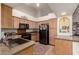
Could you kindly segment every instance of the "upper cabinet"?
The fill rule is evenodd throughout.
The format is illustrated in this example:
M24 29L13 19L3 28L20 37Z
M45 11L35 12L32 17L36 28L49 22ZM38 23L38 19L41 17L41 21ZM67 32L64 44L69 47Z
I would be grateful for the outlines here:
M6 5L2 4L1 5L1 28L13 28L13 24L12 15L12 8Z
M37 22L32 21L28 21L29 27L30 28L37 28L35 27L36 23Z
M22 18L20 18L20 23L22 23L26 24L27 22L27 20Z
M0 22L1 20L1 3L0 5ZM0 26L1 29L1 25ZM0 23L1 24L1 21Z
M19 23L25 24L29 24L29 28L36 28L37 23L33 21L21 18L14 16L12 17L13 21L13 28L19 28Z
M29 20L20 18L20 23L29 24L29 28L35 28L36 22Z
M13 20L14 24L13 28L19 28L20 18L13 16Z

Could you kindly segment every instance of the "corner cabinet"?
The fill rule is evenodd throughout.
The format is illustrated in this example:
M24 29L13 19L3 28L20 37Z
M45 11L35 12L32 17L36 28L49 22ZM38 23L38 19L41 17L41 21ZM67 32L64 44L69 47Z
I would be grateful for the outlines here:
M2 4L1 5L1 28L13 28L13 24L12 15L12 8L6 5Z

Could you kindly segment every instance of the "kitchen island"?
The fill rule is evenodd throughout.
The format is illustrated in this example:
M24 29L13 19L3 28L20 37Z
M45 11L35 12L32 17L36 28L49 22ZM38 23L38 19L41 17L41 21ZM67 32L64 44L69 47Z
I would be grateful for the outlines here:
M2 42L0 45L0 55L26 55L33 54L32 48L35 43L34 41L29 41L29 42L16 46L12 48L5 46ZM27 50L27 52L24 52L24 50Z

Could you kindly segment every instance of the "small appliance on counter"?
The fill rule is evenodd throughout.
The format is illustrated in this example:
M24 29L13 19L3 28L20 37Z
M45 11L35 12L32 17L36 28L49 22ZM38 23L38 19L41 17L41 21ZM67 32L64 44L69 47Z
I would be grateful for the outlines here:
M49 25L47 24L41 24L39 27L39 41L41 44L45 44L45 45L49 44Z

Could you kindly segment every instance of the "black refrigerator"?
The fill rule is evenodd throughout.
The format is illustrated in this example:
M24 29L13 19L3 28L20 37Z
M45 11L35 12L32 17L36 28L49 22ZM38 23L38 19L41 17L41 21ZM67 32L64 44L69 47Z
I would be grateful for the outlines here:
M42 44L48 45L49 43L49 25L47 24L43 24L39 25L39 42Z

